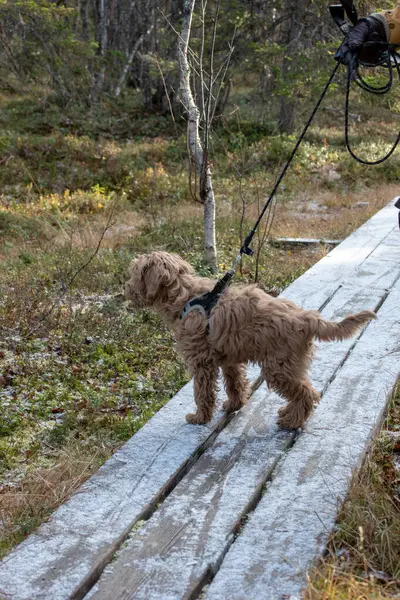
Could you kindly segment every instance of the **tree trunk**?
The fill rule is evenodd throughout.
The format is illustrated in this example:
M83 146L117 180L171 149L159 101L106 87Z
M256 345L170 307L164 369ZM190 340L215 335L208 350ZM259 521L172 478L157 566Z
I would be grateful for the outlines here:
M89 6L89 0L80 0L79 10L79 14L81 23L82 39L86 42L90 40L90 29Z
M92 96L95 101L104 89L106 74L106 68L105 59L108 47L108 36L109 14L109 0L98 0L98 10L99 24L97 38L99 46L98 53L102 60L102 63L96 79L95 85Z
M191 73L188 58L188 48L195 0L185 0L183 10L181 32L178 49L180 72L180 93L183 105L188 115L188 132L189 160L194 166L196 175L200 180L200 198L204 205L204 247L206 262L215 273L217 270L217 258L215 228L215 199L212 185L211 170L199 136L199 110L194 100L190 84L190 77Z
M295 100L285 95L284 94L281 98L279 120L279 131L282 133L293 133L295 126ZM284 63L283 71L284 77L286 72L285 63L288 62L285 56Z
M122 87L124 84L128 73L134 59L138 51L138 49L142 42L144 36L142 34L135 43L131 52L127 59L127 61L123 68L121 75L115 90L115 97L119 97Z
M282 40L285 50L282 66L281 75L283 81L289 88L293 68L295 65L296 54L298 49L298 42L300 35L299 31L301 27L300 6L302 0L290 0L287 6L290 12L290 16L283 28L283 32ZM293 94L288 95L284 94L281 98L279 122L279 128L281 132L288 133L292 133L295 127L295 115L296 99Z

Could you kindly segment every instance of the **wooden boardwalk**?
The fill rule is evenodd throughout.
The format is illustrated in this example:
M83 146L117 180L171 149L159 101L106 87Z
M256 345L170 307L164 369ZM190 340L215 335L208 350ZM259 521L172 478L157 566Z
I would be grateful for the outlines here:
M299 598L306 582L306 573L323 550L355 470L360 466L367 448L384 415L388 397L399 375L400 353L400 234L397 228L397 212L392 202L285 290L282 295L307 308L319 308L325 317L336 320L362 309L375 309L379 316L356 338L339 343L319 344L312 369L312 381L324 396L303 431L296 434L276 429L276 414L283 401L262 386L244 409L229 419L220 411L209 426L189 426L183 419L193 403L192 383L188 384L109 460L52 518L0 563L0 598L19 600L63 600L69 598L170 600L189 598L244 600ZM259 371L249 368L250 379L255 379Z

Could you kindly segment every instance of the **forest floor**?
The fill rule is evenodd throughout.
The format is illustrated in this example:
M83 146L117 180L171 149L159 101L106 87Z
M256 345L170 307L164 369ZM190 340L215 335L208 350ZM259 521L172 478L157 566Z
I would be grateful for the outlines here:
M151 311L132 311L119 297L130 260L138 253L158 248L181 253L203 275L209 274L202 252L202 206L192 198L188 184L185 132L175 132L168 117L141 114L130 106L104 103L89 115L62 111L39 96L7 96L0 96L0 330L0 557L30 533L187 381L188 374L173 349L173 336ZM392 432L400 431L400 392L394 396L387 422L346 504L331 543L329 557L310 583L307 599L395 597L400 588L400 507L398 473L399 438ZM270 236L343 239L399 193L400 157L370 169L353 161L346 151L336 112L324 111L302 146L278 194ZM244 236L252 224L296 138L277 134L270 122L249 117L220 123L212 139L212 169L217 208L218 261L221 272L230 265L240 246L241 221ZM277 294L330 250L324 243L309 246L263 245L256 268L255 259L246 259L237 281L252 281L257 270L259 284L269 293ZM355 150L365 157L384 153L398 128L396 116L372 107L370 112L360 108L360 120L355 121L352 132Z

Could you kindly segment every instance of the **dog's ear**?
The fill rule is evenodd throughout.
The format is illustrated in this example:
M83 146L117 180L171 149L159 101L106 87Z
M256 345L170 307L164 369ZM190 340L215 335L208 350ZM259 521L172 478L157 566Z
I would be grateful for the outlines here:
M146 265L143 270L143 279L146 290L146 295L149 300L153 301L165 291L176 283L179 275L185 272L190 272L190 266L185 263L180 257L163 252L154 252L149 257Z

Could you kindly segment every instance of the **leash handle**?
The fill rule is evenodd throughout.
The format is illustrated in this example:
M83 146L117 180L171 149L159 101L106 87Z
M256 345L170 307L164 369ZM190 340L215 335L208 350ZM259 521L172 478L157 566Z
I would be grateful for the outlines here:
M353 0L340 0L341 4L343 7L349 20L350 20L353 25L353 26L357 23L358 19L356 8L354 7Z
M255 226L249 233L246 237L243 246L241 247L239 257L244 254L250 256L254 255L254 250L252 250L249 246L252 241L253 238L257 227Z

